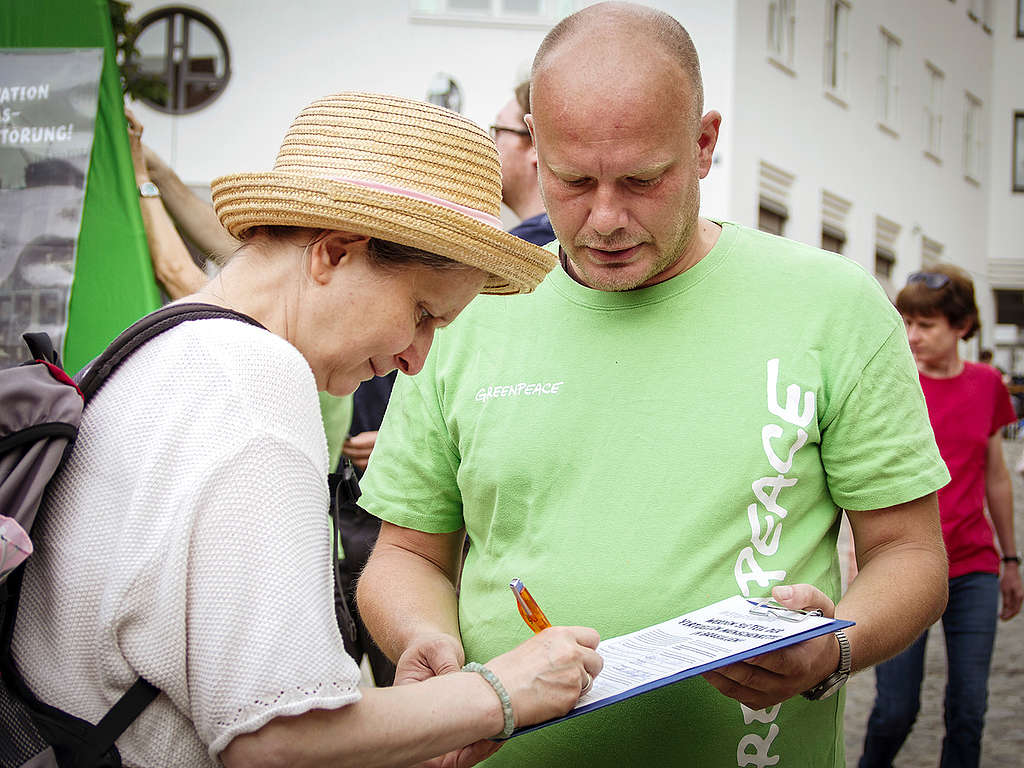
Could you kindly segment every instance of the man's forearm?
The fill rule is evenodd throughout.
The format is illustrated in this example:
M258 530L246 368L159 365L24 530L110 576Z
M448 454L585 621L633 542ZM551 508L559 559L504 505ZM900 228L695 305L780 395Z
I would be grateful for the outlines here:
M195 195L167 164L154 153L147 150L146 160L150 175L160 191L167 210L191 241L203 252L218 262L223 262L240 244L221 225L212 206Z
M458 563L452 568L445 556L439 558L425 557L396 542L388 532L395 527L385 524L374 550L359 580L357 598L360 615L379 647L393 660L397 660L414 638L430 634L447 634L459 640L458 608L455 585ZM456 547L453 541L444 545L445 550ZM462 537L460 532L458 550L460 554Z
M886 509L867 512L850 512L859 570L846 593L837 605L836 617L858 622L846 632L851 642L854 671L874 665L902 651L942 615L948 596L948 564L938 519L938 510L935 493L918 500Z

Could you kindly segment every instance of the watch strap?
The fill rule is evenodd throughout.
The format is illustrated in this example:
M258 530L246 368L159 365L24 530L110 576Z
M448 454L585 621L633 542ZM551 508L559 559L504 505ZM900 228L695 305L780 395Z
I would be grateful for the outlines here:
M833 633L839 645L840 653L839 663L836 670L819 683L800 695L810 700L818 700L829 697L845 684L850 675L852 664L852 655L850 643L844 631L840 630Z

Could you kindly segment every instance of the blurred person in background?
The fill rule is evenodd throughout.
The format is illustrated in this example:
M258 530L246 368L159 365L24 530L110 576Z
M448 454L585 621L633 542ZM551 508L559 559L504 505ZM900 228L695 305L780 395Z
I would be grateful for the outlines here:
M990 665L998 617L1006 622L1018 614L1024 598L1014 531L1012 483L1003 454L1001 429L1016 419L1002 375L990 365L962 360L958 344L973 337L980 328L973 282L964 270L945 263L911 274L895 302L905 324L938 447L952 479L938 494L942 531L949 561L949 602L941 618L947 653L948 673L945 696L945 729L940 762L941 768L965 768L979 765ZM911 730L919 711L928 629L906 651L876 667L876 700L868 722L860 768L889 768Z

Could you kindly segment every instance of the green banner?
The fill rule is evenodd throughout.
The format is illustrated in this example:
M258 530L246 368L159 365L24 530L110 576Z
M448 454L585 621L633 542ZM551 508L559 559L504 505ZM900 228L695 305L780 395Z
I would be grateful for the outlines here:
M69 371L76 371L101 351L122 330L143 315L159 306L160 298L148 254L129 148L107 0L36 0L32 2L11 2L0 5L0 48L103 48L103 57L91 157L89 161L67 320L67 332L64 345L64 362ZM29 83L10 83L11 88Z

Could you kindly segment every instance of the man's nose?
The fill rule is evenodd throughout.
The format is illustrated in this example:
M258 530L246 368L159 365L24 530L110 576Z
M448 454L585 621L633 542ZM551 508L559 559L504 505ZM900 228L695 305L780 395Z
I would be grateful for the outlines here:
M628 223L628 214L616 190L609 185L603 185L594 190L588 224L599 235L609 236L618 230L626 227Z

